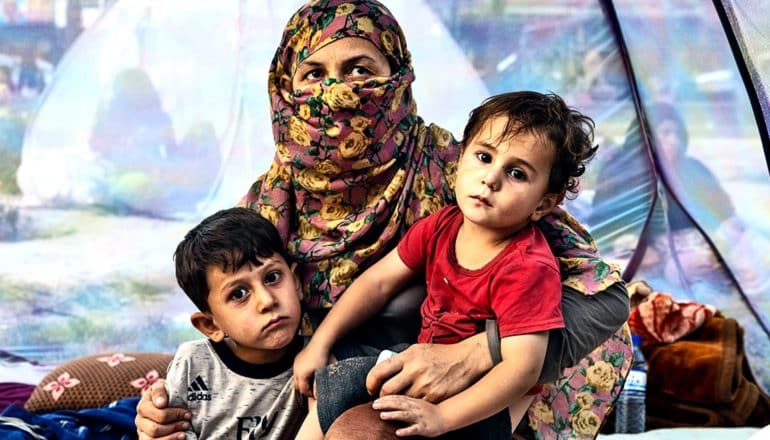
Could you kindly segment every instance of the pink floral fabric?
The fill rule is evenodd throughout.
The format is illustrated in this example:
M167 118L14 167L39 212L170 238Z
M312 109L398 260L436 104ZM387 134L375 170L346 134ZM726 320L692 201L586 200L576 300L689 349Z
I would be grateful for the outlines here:
M608 413L614 406L630 369L632 360L632 345L630 327L626 324L609 339L574 367L565 370L563 377L551 384L545 385L543 391L535 399L528 412L530 424L537 440L574 439L593 439L598 433Z
M376 1L357 1L321 0L307 3L290 19L271 65L268 83L271 100L277 154L269 171L256 182L243 200L243 204L255 208L275 224L300 264L300 272L308 309L330 308L358 273L389 250L412 223L454 200L450 181L460 150L451 134L437 126L428 126L417 116L411 90L414 75L409 54L400 27L387 9ZM386 57L392 66L392 76L361 82L343 82L333 79L298 90L287 90L285 86L302 60L315 50L345 36L369 39Z
M622 280L620 266L606 262L599 257L598 249L593 239L580 222L562 208L558 207L537 224L545 234L554 253L559 258L561 275L564 284L586 295L592 295L605 289Z

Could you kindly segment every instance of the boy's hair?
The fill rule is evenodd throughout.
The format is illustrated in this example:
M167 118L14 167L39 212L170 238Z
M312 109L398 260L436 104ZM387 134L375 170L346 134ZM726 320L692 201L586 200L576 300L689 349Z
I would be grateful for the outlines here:
M232 208L221 210L206 218L199 224L189 231L177 247L174 256L178 284L201 312L211 312L207 301L209 289L205 272L211 267L217 267L226 272L236 271L248 263L260 266L259 258L267 258L277 253L283 257L286 262L290 264L290 260L278 231L272 223L253 210L246 208Z
M594 134L594 122L591 118L568 106L561 97L553 93L545 94L532 91L521 91L500 94L489 98L471 112L463 134L463 148L478 134L485 122L497 116L504 116L509 120L499 140L503 140L522 133L528 132L547 140L555 149L554 163L550 171L547 192L574 196L578 193L579 178L585 171L585 165L594 155L598 147L593 144Z

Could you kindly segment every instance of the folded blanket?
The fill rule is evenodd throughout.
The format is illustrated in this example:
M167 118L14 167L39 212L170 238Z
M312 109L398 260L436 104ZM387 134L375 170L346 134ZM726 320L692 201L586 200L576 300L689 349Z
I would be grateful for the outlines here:
M632 310L629 319L629 324L633 332L641 336L643 341L643 347L661 343L670 343L676 341L698 329L707 320L715 314L714 306L692 302L675 301L670 294L659 292L654 292L645 300Z
M646 406L648 428L687 426L763 426L770 423L770 397L757 386L744 355L743 342L743 331L737 321L718 314L705 322L701 328L674 343L643 347L648 366Z
M711 319L698 331L674 344L662 345L645 351L649 370L657 372L648 377L648 389L669 397L684 401L705 404L733 402L737 396L743 374L744 353L743 348L743 331L734 319L717 317Z

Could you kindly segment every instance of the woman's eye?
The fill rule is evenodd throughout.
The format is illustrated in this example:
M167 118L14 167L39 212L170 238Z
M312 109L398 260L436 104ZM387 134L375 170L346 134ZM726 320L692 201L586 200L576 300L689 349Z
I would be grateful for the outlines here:
M356 77L368 76L372 73L366 68L361 66L354 66L350 73L351 76Z
M522 170L518 168L513 168L508 171L508 174L513 178L517 180L526 180L527 176L525 172Z
M322 77L322 72L318 69L314 69L309 71L304 75L303 79L306 81L316 81L321 79Z
M281 273L278 271L273 271L268 273L267 273L264 278L264 283L267 285L271 285L276 283L280 281L281 277Z
M477 159L481 161L482 162L487 163L491 162L491 155L487 154L489 153L481 152L477 152L476 155Z
M242 300L248 296L249 294L248 290L244 288L239 287L231 291L230 295L230 299L235 301L239 301Z

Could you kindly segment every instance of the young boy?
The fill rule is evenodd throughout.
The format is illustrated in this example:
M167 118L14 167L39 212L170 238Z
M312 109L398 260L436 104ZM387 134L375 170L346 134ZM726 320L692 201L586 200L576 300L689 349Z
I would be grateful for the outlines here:
M439 403L397 395L381 397L373 403L383 419L403 421L405 425L395 433L400 436L417 435L432 437L450 432L461 438L511 438L511 421L517 424L538 388L533 389L542 367L550 329L562 327L560 269L541 231L533 224L559 204L567 192L577 193L578 177L584 173L585 164L595 153L592 119L567 106L557 95L532 92L516 92L494 96L472 111L464 133L464 148L458 164L455 187L457 206L448 206L416 223L405 235L396 248L356 279L323 321L304 350L296 358L293 371L300 390L308 394L316 369L324 367L336 342L382 308L392 296L416 276L425 275L428 295L421 307L422 327L417 341L421 343L453 343L483 331L487 319L496 319L500 328L502 360L468 389ZM315 377L319 393L326 400L328 383L345 367L321 369ZM323 403L319 401L319 415L325 425ZM366 371L356 381L362 384ZM515 421L508 417L509 406Z
M191 315L192 324L209 339L182 343L169 367L166 383L170 405L189 408L192 414L191 426L186 438L277 439L294 439L307 413L307 402L294 388L291 366L296 354L302 347L302 341L298 334L301 288L280 237L273 224L252 210L244 208L232 208L215 213L188 232L175 251L176 276L179 285L200 311Z

